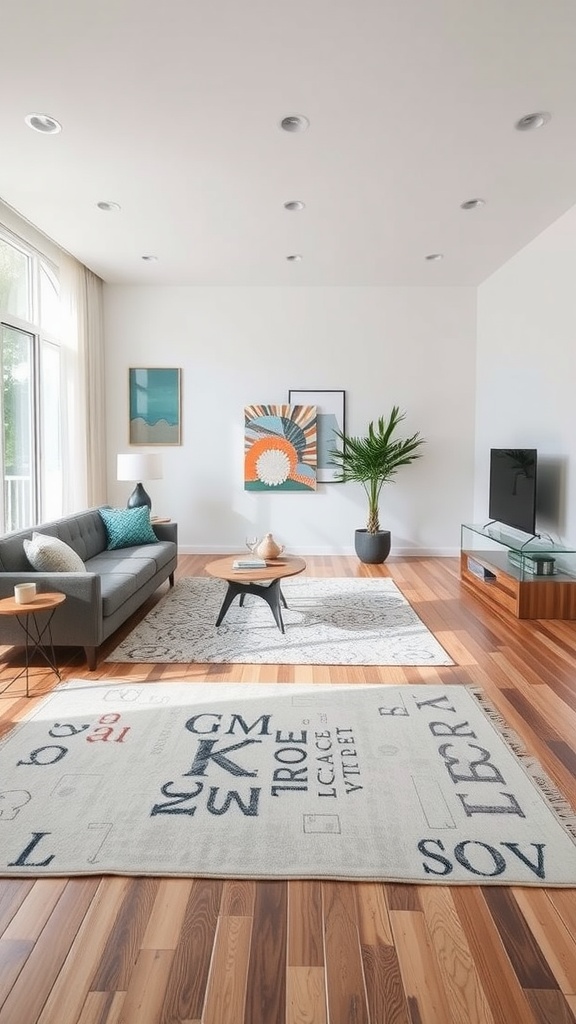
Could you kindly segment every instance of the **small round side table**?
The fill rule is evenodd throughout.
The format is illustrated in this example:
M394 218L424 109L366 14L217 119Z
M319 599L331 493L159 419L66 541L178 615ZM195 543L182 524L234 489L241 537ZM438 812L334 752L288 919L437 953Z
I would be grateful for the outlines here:
M0 697L19 679L24 675L26 682L25 694L8 694L8 696L29 696L29 674L30 662L35 653L39 653L60 681L61 677L56 661L52 638L51 623L56 608L66 600L66 595L59 592L37 593L33 600L24 604L17 603L14 597L8 597L0 600L0 614L15 617L23 630L25 646L25 665L0 691ZM38 618L47 612L47 619L43 624Z

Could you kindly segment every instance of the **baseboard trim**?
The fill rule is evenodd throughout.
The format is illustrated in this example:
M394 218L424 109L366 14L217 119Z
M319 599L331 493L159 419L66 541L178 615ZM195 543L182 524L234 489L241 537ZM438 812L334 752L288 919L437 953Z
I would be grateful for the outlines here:
M388 560L396 558L449 557L460 557L460 548L424 548L402 547L397 548L393 546ZM242 545L234 546L217 544L209 545L195 545L179 544L179 550L180 554L225 555L234 554L242 550ZM341 548L313 547L299 548L295 546L290 548L289 553L303 557L316 555L321 556L355 556L354 547Z

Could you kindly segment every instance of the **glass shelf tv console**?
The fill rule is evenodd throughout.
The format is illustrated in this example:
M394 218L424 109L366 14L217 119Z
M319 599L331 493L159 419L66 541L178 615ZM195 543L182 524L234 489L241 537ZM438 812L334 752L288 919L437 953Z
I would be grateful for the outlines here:
M576 619L576 549L553 543L550 539L534 538L519 534L499 524L461 524L461 580L465 587L494 608L508 611L520 618L543 618Z

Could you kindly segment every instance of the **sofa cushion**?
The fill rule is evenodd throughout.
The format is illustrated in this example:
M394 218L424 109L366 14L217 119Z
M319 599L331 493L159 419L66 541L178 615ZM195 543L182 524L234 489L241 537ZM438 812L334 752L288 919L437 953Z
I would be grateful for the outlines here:
M145 575L137 576L130 572L115 571L101 575L102 613L104 619L114 614L127 602L131 600L141 587L145 585L147 581Z
M28 560L33 568L42 572L86 572L85 564L77 553L68 545L57 538L42 534L34 531L31 539L23 539L23 546Z
M102 508L99 511L106 529L108 541L108 549L112 550L144 544L155 544L158 540L152 528L150 520L150 511L147 505L133 508L124 508L120 509Z

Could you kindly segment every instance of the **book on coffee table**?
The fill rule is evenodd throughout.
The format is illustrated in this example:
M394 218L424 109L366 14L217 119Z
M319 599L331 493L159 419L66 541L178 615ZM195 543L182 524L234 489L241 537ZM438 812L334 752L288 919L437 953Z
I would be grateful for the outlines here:
M238 570L245 569L257 569L266 568L266 562L264 559L256 558L241 558L233 561L233 568Z

